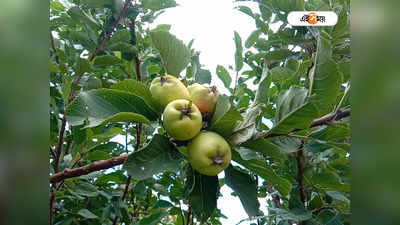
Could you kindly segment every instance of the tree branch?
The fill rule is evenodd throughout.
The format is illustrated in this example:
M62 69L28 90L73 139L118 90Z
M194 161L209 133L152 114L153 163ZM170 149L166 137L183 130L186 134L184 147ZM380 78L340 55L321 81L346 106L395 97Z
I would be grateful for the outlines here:
M50 182L53 183L59 182L65 179L85 175L95 171L112 168L112 167L123 164L123 163L128 156L128 154L124 154L107 160L102 160L96 161L92 163L78 168L70 169L65 169L64 171L57 173L53 174L50 178Z
M339 120L346 117L350 116L350 108L346 108L348 109L343 109L339 110L336 112L328 114L320 118L316 119L311 123L310 128L323 125L329 125L331 124L333 120ZM286 135L286 134L267 132L263 135L261 135L265 138L268 138L273 137ZM301 130L303 129L295 129L291 132L296 132Z

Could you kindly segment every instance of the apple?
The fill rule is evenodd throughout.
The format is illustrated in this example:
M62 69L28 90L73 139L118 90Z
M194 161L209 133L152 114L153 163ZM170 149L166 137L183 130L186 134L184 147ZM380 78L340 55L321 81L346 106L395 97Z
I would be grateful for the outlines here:
M185 99L190 100L190 95L187 89L183 83L175 77L170 75L164 75L166 76L157 77L151 82L150 89L152 96L156 101L157 102L164 107L169 103L177 99Z
M174 139L183 141L191 139L197 135L200 131L202 127L202 117L201 113L197 107L191 101L184 99L179 99L171 102L165 107L163 114L163 121L164 127L168 134Z
M188 90L190 94L190 96L193 102L199 109L203 114L211 114L215 111L215 107L219 96L219 92L217 90L215 86L210 87L209 85L204 84L194 83L188 87Z
M225 139L217 133L209 131L205 131L196 136L188 145L188 155L189 161L192 167L197 171L202 174L210 176L214 176L221 172L229 166L231 159L231 149L229 145Z

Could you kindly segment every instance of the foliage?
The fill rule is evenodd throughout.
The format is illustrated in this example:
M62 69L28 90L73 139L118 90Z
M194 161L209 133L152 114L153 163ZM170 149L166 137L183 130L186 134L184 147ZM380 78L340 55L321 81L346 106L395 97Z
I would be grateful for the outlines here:
M64 180L52 186L52 194L55 198L53 224L176 224L183 225L203 223L218 224L224 216L219 209L230 206L217 205L220 187L227 185L240 200L248 217L243 220L258 220L259 224L350 224L350 161L349 142L350 130L348 118L333 119L317 126L311 126L316 119L330 113L339 113L350 106L348 101L350 72L349 0L312 0L256 0L260 12L253 12L244 1L237 1L239 11L252 18L257 27L248 37L241 36L240 30L234 31L235 64L227 69L219 64L215 69L215 75L201 67L199 53L171 34L169 25L161 25L151 31L146 27L166 9L177 5L174 0L143 0L136 4L120 0L50 0L50 26L52 37L50 64L50 174L101 162L129 153L123 167L117 166ZM232 96L220 95L214 116L208 118L205 128L217 132L229 142L232 148L232 163L225 172L225 178L211 177L199 174L191 169L187 161L185 144L169 138L160 122L161 110L154 102L148 89L151 80L167 72L182 79L186 85L195 82L209 83L215 78L219 78ZM291 10L334 10L340 17L335 27L290 27L285 18ZM267 213L259 207L262 200L267 203ZM275 31L271 28L279 24Z

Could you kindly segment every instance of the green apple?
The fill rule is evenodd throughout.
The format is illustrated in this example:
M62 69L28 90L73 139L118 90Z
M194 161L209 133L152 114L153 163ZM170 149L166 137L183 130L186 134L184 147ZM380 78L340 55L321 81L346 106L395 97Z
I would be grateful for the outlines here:
M190 94L190 96L194 104L198 107L201 112L201 113L205 114L207 113L211 114L215 111L215 107L219 96L219 92L217 90L215 86L211 87L205 84L194 83L188 87L188 90Z
M163 121L164 127L169 135L173 138L177 140L187 140L191 139L197 135L200 131L202 127L202 117L201 113L197 107L190 101L185 99L180 99L170 102L165 108L163 114Z
M218 134L214 132L209 131L205 131L196 136L188 145L188 155L189 161L192 167L197 171L202 174L210 176L214 176L221 172L229 166L231 159L231 149L229 145L223 137Z
M187 89L183 83L175 77L170 75L164 75L166 76L157 77L151 82L150 89L152 96L156 101L157 102L164 107L169 103L174 100L179 99L185 99L190 100L190 95Z

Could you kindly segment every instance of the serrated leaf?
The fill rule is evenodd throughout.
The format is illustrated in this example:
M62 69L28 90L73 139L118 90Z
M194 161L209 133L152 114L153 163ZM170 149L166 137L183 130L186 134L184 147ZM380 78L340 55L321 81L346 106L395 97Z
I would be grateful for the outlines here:
M239 154L235 151L232 151L232 159L263 178L273 185L280 193L282 196L286 196L290 193L291 189L291 184L288 180L278 176L273 170L273 169L266 164L265 161L257 160L247 160L247 161L241 158Z
M299 149L301 145L301 140L297 139L299 138L287 137L280 137L274 140L273 141L274 144L279 147L280 151L284 152L282 153L287 153L287 154L299 151Z
M151 142L142 149L131 154L127 158L124 163L123 169L125 169L134 179L141 180L145 179L150 178L154 175L164 171L175 171L179 169L179 165L182 158L182 156L172 143L170 143L167 137L157 134L151 139Z
M223 66L219 65L217 65L216 69L216 73L220 79L223 83L226 88L229 89L230 85L232 81L232 79L229 73Z
M157 11L163 9L177 6L175 0L142 0L141 2L141 6L144 8L150 9L154 11Z
M69 8L68 13L75 22L79 24L83 22L84 23L87 25L92 27L93 28L99 28L99 24L94 19L90 17L83 11L78 7L76 6Z
M235 70L238 72L242 69L243 65L243 52L242 41L240 36L235 30L234 32L234 39L236 48L235 55Z
M217 204L217 200L219 191L219 184L217 176L208 176L200 174L195 171L193 175L194 177L193 181L194 183L193 189L189 195L189 202L192 207L194 213L201 222L206 221L212 214L216 208Z
M98 216L94 214L87 209L82 209L78 212L78 216L79 215L85 218L90 219L94 219L98 218Z
M190 61L191 57L191 52L184 44L181 40L179 40L173 35L168 32L161 30L153 30L150 34L152 42L154 46L160 53L164 67L166 68L167 73L176 76L178 76L183 69L187 66Z
M229 97L225 95L221 95L218 99L215 112L212 118L211 123L210 129L218 133L226 138L231 136L235 127L236 127L242 118L242 117L238 111L231 105Z
M287 133L295 129L304 129L309 127L314 119L318 117L318 108L311 102L307 101L307 89L303 88L297 87L292 86L280 96L277 101L277 110L275 119L276 123L271 130L276 133Z
M229 143L233 146L235 146L248 140L253 137L253 136L256 131L256 123L262 113L262 109L261 105L258 105L251 107L249 111L246 114L246 115L240 123L235 128L233 132L234 132L232 136L229 140Z
M316 63L315 68L310 75L310 88L309 95L315 104L317 104L320 109L320 113L319 116L330 112L333 108L333 104L337 98L337 96L340 90L341 80L341 76L338 70L338 66L336 62L332 59L332 47L330 41L320 36L318 40L317 47Z
M262 32L261 30L256 30L252 32L249 36L245 43L245 47L248 48L250 48L255 44Z
M225 170L225 182L228 186L232 188L239 197L242 204L245 210L249 217L251 217L259 215L259 209L260 205L257 198L257 184L249 175L237 170L234 167L230 166Z
M154 111L158 111L160 112L161 110L158 105L159 104L156 104L152 96L148 86L136 80L130 79L126 79L122 81L112 85L110 89L115 89L128 92L140 97L145 101L147 105L154 109Z
M88 127L94 127L99 125L116 114L122 112L131 112L145 116L148 120L153 121L157 119L158 115L141 97L125 91L105 89L96 89L80 93L72 103L66 109L68 123L72 126L80 125L85 123L85 121L89 122Z
M278 146L272 143L268 140L264 138L259 138L255 139L251 139L241 144L240 143L240 147L244 147L249 149L255 152L259 152L265 154L270 157L280 160L284 157L280 151Z

